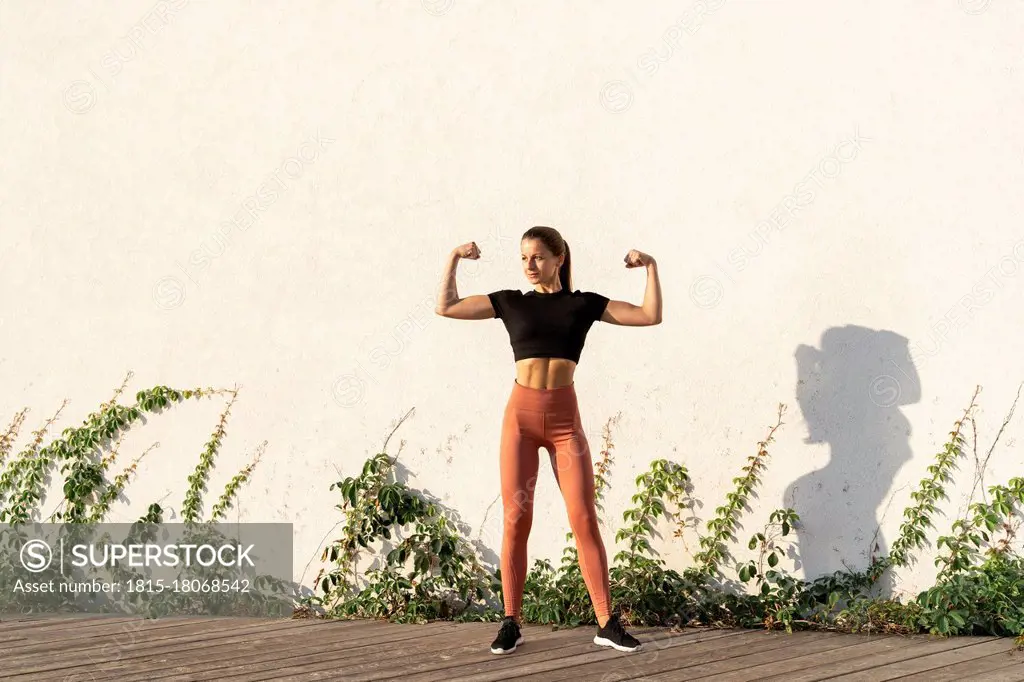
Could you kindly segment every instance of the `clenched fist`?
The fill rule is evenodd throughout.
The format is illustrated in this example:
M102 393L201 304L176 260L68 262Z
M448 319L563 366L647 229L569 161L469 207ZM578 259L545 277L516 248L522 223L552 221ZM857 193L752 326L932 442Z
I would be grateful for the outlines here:
M625 264L627 268L642 267L646 266L654 262L654 259L649 255L634 249L628 252L624 259Z
M480 259L480 251L475 242L473 241L459 246L455 248L453 253L460 258L474 259Z

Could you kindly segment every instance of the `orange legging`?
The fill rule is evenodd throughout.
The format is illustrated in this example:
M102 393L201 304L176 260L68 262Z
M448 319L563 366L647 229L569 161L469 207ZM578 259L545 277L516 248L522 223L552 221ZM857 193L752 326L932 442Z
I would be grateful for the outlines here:
M501 566L505 615L519 617L528 564L527 545L533 521L534 495L539 470L539 448L544 447L555 456L552 462L555 479L564 499L578 552L580 568L598 619L609 616L611 603L607 556L599 529L595 503L595 481L589 446L583 430L574 385L548 389L530 388L515 382L505 411L501 438L500 457L501 484L504 514Z

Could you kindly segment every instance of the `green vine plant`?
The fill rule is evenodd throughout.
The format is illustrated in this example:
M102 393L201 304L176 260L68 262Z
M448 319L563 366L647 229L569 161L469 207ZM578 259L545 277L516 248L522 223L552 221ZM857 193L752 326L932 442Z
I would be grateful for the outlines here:
M613 461L612 451L615 447L611 436L612 428L617 426L622 416L621 411L607 420L602 431L602 446L599 453L601 458L594 467L595 477L595 504L598 512L603 514L605 510L603 506L604 492L605 488L610 486L609 477Z
M189 487L182 505L182 515L185 523L195 523L200 519L202 508L202 494L207 491L207 484L211 472L214 466L214 460L226 434L226 422L231 409L237 399L237 389L230 391L230 399L220 417L214 431L201 454L199 463L188 479Z
M757 557L735 563L728 550L767 464L771 445L786 407L780 404L776 422L733 482L735 486L707 524L692 565L681 572L666 568L651 541L664 519L681 524L673 536L681 537L683 512L693 506L692 485L685 465L658 458L635 481L637 490L614 539L623 548L615 554L610 573L613 600L627 623L852 631L1014 636L1024 648L1024 562L1014 546L1024 507L1024 477L987 488L992 501L971 503L968 516L953 522L951 534L939 537L936 584L905 603L897 598L878 598L871 594L883 572L912 565L915 551L925 547L959 460L965 456L967 424L977 428L973 418L979 387L913 494L898 535L886 556L872 556L866 568L845 570L806 581L779 570L800 517L794 508L772 510L765 528L751 535L746 545ZM332 564L317 576L318 595L309 604L328 605L327 615L363 616L418 623L436 618L491 620L501 618L500 572L491 576L481 569L473 548L451 532L443 514L414 491L391 480L394 461L383 451L365 463L362 474L334 484L343 493L344 535L325 550L321 559ZM595 621L570 532L559 569L543 558L535 560L526 581L522 607L523 621L569 627ZM363 583L358 583L357 555L415 522L417 531L388 553L382 567L367 572ZM606 425L601 460L594 469L599 500L610 479L611 427ZM752 589L735 593L725 590L720 580L732 574ZM458 609L445 595L452 593L461 597ZM410 557L414 570L405 573Z
M733 479L737 489L726 494L727 504L717 508L715 517L708 522L707 527L711 534L700 538L699 544L704 549L694 557L701 575L710 578L721 574L720 565L728 556L727 543L737 541L734 533L737 528L741 513L748 508L749 500L755 487L761 483L760 474L766 467L768 454L767 445L773 441L775 432L783 425L782 416L786 409L784 405L779 405L777 422L770 429L765 439L759 443L757 453L748 457L748 463L742 468L742 475Z
M330 562L330 566L321 568L314 581L317 592L302 599L296 615L323 615L342 618L387 618L395 622L420 623L433 619L494 620L497 612L486 600L493 589L492 578L481 565L472 546L461 535L457 524L441 506L398 481L396 465L401 451L393 458L387 453L387 445L394 433L415 410L410 410L398 423L385 440L382 451L367 460L358 476L350 476L331 485L331 490L339 490L341 501L336 507L344 516L341 535L323 550L321 561ZM396 543L384 556L376 556L379 565L366 571L362 580L357 565L367 550L381 551L385 543Z
M678 521L687 505L691 479L685 466L666 459L652 460L649 470L636 478L635 482L638 492L631 497L634 506L625 510L621 518L630 524L616 532L615 542L626 542L627 548L615 554L610 572L613 600L621 610L626 620L651 624L677 624L677 617L693 590L686 577L674 570L664 568L666 564L647 539L663 518L670 522Z
M904 513L905 522L900 527L898 538L893 542L888 557L875 562L873 575L878 576L882 570L890 566L905 567L912 561L911 550L923 548L927 542L926 529L935 527L931 520L941 500L948 499L945 493L945 486L953 482L952 472L956 469L957 460L964 458L966 438L963 434L964 427L976 407L976 401L980 389L976 389L969 405L960 419L956 421L949 440L942 451L936 455L936 462L927 468L931 476L920 481L918 489L910 495L917 504L906 509Z
M129 372L111 399L87 416L79 426L69 427L47 442L47 437L69 403L66 399L19 451L14 449L29 411L27 407L17 413L0 437L0 522L8 527L1 534L27 538L25 526L43 521L43 506L51 479L58 470L62 477L61 498L46 520L50 523L63 524L64 531L84 537L85 532L74 527L106 522L115 503L123 499L126 488L136 475L140 461L160 444L151 445L119 472L113 474L124 435L146 416L187 401L226 395L231 397L192 475L182 505L184 523L195 524L222 521L233 506L242 487L249 481L266 443L258 448L256 459L230 480L215 503L207 521L201 521L200 513L210 474L223 441L228 413L239 389L200 388L180 390L159 386L139 391L131 404L118 402L133 374ZM164 509L155 501L135 523L141 528L164 523ZM14 585L20 577L41 580L44 576L20 576L14 567L21 564L13 560L2 563L0 581ZM24 609L32 606L19 596L18 603L0 603L0 608ZM58 606L73 608L76 603L72 595ZM38 606L54 607L51 600ZM7 538L6 549L15 546ZM130 599L140 599L139 593Z

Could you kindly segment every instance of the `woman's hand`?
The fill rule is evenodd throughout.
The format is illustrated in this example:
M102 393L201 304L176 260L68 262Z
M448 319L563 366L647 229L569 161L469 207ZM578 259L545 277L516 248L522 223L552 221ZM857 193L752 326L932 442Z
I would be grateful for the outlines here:
M627 268L644 267L654 263L654 259L649 255L634 249L628 252L624 259Z
M453 254L460 258L466 258L475 260L480 258L480 251L475 242L475 241L458 246L454 249Z

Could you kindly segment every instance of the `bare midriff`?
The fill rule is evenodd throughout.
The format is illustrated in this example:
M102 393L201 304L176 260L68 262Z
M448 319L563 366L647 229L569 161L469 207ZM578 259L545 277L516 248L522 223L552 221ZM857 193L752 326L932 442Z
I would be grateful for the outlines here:
M542 389L556 388L573 384L576 363L571 360L560 358L527 358L516 363L517 384L531 388Z

